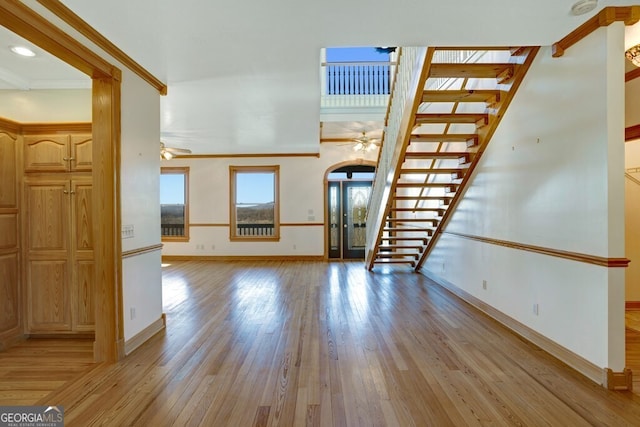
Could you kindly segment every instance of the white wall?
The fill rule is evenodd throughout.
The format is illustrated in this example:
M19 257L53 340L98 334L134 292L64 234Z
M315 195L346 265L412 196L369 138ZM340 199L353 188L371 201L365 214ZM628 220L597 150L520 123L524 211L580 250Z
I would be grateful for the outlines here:
M331 143L320 144L320 157L276 157L197 159L175 159L162 162L162 166L189 166L189 221L193 224L229 224L229 165L243 166L264 165L280 165L280 224L311 224L324 223L324 190L323 181L326 171L333 165L350 160L356 163L362 155L355 153L350 147ZM324 252L324 227L317 225L280 226L281 238L279 242L231 242L229 238L229 226L190 227L190 242L165 242L162 255L219 256L322 256ZM375 161L377 152L366 153L366 158Z
M542 48L479 164L466 194L445 231L453 232L604 257L624 257L623 197L624 137L623 107L624 87L623 24L615 23L593 33L566 51L562 58L552 58L549 46ZM428 273L437 275L598 366L621 371L624 365L624 274L606 268L478 242L445 234L424 266ZM538 304L539 315L533 313L533 304ZM482 289L482 279L487 281L487 290Z
M122 238L122 249L123 253L160 244L159 170L160 166L159 152L160 130L160 98L157 90L128 70L123 70L122 92L121 145L121 222L123 226L133 226L133 237ZM162 287L160 257L160 251L123 259L123 285L124 339L129 339L160 318L162 314ZM131 313L131 308L135 308L135 318Z
M21 123L32 123L91 122L92 112L92 98L91 89L58 89L54 90L31 90L27 91L15 90L0 90L0 117Z

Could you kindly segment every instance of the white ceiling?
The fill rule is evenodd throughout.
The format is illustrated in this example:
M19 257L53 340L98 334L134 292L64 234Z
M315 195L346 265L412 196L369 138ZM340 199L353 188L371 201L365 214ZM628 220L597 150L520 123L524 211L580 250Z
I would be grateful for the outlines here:
M91 81L88 76L63 62L41 49L6 29L0 25L0 90L58 89L68 89L91 88ZM36 57L21 57L10 51L11 46L27 46L36 53Z
M372 2L365 0L327 0L320 2L293 0L254 1L186 0L113 0L106 2L79 0L62 0L66 5L153 74L168 84L168 95L161 100L161 122L163 139L170 145L191 149L196 153L250 153L317 152L320 135L320 51L322 47L358 46L549 45L559 40L605 6L631 5L638 1L600 1L596 11L577 17L569 13L574 0L464 0L454 1L398 0L391 2ZM59 78L58 68L50 67L20 68L0 44L0 66L27 81L55 80ZM369 131L380 131L380 126L369 123L330 124L323 125L323 136L335 138L339 135L357 137L363 127L378 127ZM7 45L6 35L0 34L0 43ZM34 0L26 0L26 4L38 6ZM70 80L78 79L70 74Z

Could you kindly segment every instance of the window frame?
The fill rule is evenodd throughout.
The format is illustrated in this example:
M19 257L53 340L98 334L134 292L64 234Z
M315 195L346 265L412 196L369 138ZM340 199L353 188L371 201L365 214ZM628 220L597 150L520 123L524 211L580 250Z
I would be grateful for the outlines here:
M279 174L279 165L255 166L241 166L229 165L229 218L230 222L229 233L230 241L280 241L280 227ZM257 236L241 236L236 234L237 227L236 208L236 192L237 180L236 178L238 173L274 173L274 216L273 235Z
M162 226L161 229L161 242L187 242L190 240L189 233L189 177L190 168L188 166L180 167L161 167L160 175L179 174L184 175L184 207L185 205L184 214L184 236L166 236L162 235ZM162 217L161 219L161 225L162 223Z

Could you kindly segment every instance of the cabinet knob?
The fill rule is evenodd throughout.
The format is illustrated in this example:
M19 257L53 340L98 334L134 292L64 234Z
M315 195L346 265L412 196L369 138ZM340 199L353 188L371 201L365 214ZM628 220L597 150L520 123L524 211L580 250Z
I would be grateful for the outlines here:
M76 159L73 157L64 157L63 160L66 161L72 161Z

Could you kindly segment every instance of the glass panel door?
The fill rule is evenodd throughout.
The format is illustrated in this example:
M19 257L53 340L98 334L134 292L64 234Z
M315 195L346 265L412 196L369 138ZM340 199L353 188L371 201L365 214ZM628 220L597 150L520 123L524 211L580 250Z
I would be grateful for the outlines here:
M371 182L346 181L342 183L343 209L343 258L348 259L364 259L364 253L366 241L366 217L368 204L372 186Z
M341 199L340 195L341 191L341 182L329 182L328 191L328 216L329 228L328 232L329 250L329 258L341 258L342 223L341 218Z

